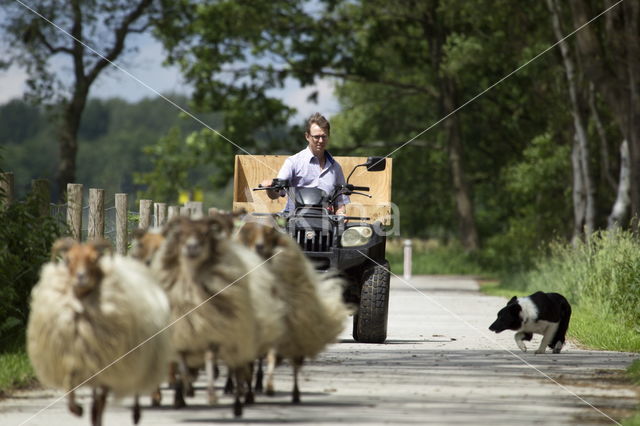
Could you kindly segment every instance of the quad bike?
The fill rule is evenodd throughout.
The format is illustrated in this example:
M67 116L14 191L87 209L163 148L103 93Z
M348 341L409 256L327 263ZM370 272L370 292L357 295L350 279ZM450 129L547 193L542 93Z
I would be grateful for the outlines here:
M318 188L293 188L287 180L273 179L271 186L254 188L254 190L268 190L286 192L294 202L294 210L277 214L284 220L284 230L297 241L300 247L320 271L338 271L347 279L348 285L344 292L345 302L357 304L358 308L353 320L353 336L356 341L366 343L382 343L386 340L390 283L389 263L385 258L386 236L381 222L367 223L368 217L333 215L335 201L340 195L372 197L367 194L369 187L357 186L347 183L357 167L365 167L370 172L384 171L386 164L386 159L382 157L369 157L366 162L355 166L344 184L335 186L330 194Z

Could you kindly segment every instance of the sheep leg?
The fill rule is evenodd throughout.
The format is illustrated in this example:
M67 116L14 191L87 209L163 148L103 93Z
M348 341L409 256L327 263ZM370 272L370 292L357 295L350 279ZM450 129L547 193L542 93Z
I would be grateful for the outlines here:
M246 375L245 371L247 366L245 366L232 369L235 377L235 399L233 407L233 412L235 417L242 417L243 407L241 399L246 381Z
M106 405L106 401L108 392L108 388L104 387L94 388L93 391L92 419L92 426L102 426L103 415Z
M75 393L73 390L68 393L68 408L70 412L79 417L83 415L83 409L80 405L79 406L75 400Z
M141 416L141 410L139 402L139 396L137 393L134 397L133 413L133 422L135 426L139 423Z
M153 407L157 407L161 406L161 404L162 396L161 391L159 387L151 394L151 404Z
M182 386L181 391L182 389L183 394L189 394L189 389L191 385L190 380L190 374L189 369L187 365L186 358L186 354L183 352L181 352L179 358L178 369L180 377L180 381Z
M277 360L276 353L274 349L270 349L267 354L267 368L266 375L267 379L266 388L266 394L270 396L275 395L274 384L274 371L276 366Z
M263 381L264 377L263 366L263 361L264 357L260 357L257 361L257 368L255 386L255 391L260 393L263 392Z
M231 369L228 369L228 373L227 378L224 389L224 393L227 394L233 394L234 392L234 386L232 374L233 376Z
M66 389L69 389L68 396L68 408L70 412L79 417L83 415L83 408L79 405L77 403L75 399L74 379L75 375L75 371L72 370L70 373L65 376L64 383Z
M177 409L185 407L186 403L184 399L184 395L182 387L182 383L177 376L177 363L172 361L169 365L168 379L170 387L174 390L174 395L173 408Z
M248 364L247 369L248 369L248 373L246 376L246 382L247 390L245 396L245 404L252 404L255 402L253 390L252 385L252 380L253 374L254 364L253 362Z
M304 359L303 357L297 357L292 360L293 367L294 383L294 387L292 393L292 403L296 404L300 402L300 393L298 385L298 375L299 371L302 366Z
M215 405L217 402L217 397L214 384L215 380L215 370L214 366L217 358L215 349L208 349L205 354L205 365L207 380L208 399L209 405Z

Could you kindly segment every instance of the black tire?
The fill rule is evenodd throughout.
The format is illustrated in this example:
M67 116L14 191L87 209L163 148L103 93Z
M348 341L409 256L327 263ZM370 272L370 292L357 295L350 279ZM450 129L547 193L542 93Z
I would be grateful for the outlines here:
M366 343L382 343L386 340L387 332L388 311L390 284L389 262L385 260L381 265L375 264L368 265L363 271L362 278L361 294L358 312L354 315L353 324L353 337L357 342Z

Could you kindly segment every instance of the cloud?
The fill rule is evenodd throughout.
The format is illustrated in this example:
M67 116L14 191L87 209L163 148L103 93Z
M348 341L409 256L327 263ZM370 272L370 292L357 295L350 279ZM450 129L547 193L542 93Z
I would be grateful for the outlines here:
M12 66L8 69L0 72L0 104L3 104L14 98L21 98L26 88L25 84L27 77L24 71L16 66Z
M297 109L297 114L291 119L292 123L297 123L301 124L307 117L316 112L320 112L328 118L340 111L340 107L338 102L334 95L334 83L329 79L319 79L314 86L301 87L296 80L288 79L283 89L269 91L269 95L282 99L284 103ZM314 91L318 91L317 103L307 99Z

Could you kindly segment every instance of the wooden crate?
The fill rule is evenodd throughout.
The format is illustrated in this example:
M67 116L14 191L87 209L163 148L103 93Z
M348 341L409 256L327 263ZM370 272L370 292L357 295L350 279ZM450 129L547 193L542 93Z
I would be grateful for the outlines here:
M272 200L266 195L266 191L253 191L262 180L274 178L288 156L280 155L236 155L235 160L233 204L233 211L239 211L244 209L248 212L275 213L283 210L286 203L286 197L281 197L276 200ZM373 198L356 195L350 196L351 202L347 207L347 215L370 217L370 221L380 221L384 224L390 224L391 216L391 199L392 159L387 157L385 170L378 172L368 172L365 167L357 168L349 182L354 185L370 187L369 195ZM366 162L367 157L337 157L333 158L341 165L346 179L354 166Z

